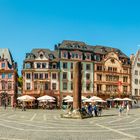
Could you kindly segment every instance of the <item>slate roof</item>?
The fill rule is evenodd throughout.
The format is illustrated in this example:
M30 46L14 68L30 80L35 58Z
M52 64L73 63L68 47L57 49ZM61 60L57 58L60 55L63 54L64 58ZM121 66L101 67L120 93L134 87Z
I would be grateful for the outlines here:
M79 41L75 41L66 40L62 41L62 43L57 47L60 49L66 49L70 50L68 49L73 50L73 49L76 50L87 51L91 51L93 50L89 47L88 47L86 43Z
M126 55L120 50L119 49L105 46L97 45L95 46L91 45L87 45L86 43L78 41L64 40L58 47L58 49L67 49L74 50L72 49L77 50L75 49L79 50L86 51L84 52L89 51L94 53L105 54L111 52L113 49L114 51L119 53L119 57L130 58Z
M8 59L9 64L10 64L11 66L14 61L10 51L8 48L0 48L0 58L3 58L4 55L4 59Z
M128 56L124 54L121 50L116 48L104 46L97 45L95 46L88 46L91 47L94 53L104 54L108 53L112 51L114 51L118 53L119 53L119 57L130 58Z
M42 51L47 59L48 58L50 57L48 56L52 54L56 60L57 57L58 59L58 51L54 50L56 51L52 51L48 49L43 49L45 48L41 49L43 48L37 48L39 49L34 49L30 52L32 53L26 53L26 59L30 60L28 59L32 60L33 58L33 60L38 57L39 57L39 52L41 52ZM29 56L29 57L28 58L28 56Z

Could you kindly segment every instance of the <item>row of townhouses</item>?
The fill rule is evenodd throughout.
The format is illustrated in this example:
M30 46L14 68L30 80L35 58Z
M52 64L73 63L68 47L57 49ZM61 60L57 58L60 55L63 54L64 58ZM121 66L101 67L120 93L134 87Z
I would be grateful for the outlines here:
M67 95L73 95L73 84L74 74L73 70L75 62L81 62L82 66L82 78L81 82L82 86L82 95L88 97L95 95L103 98L103 99L119 97L129 97L138 98L140 95L140 51L138 51L136 55L131 55L130 58L126 55L120 50L116 48L101 46L98 45L96 46L87 45L87 44L83 42L73 41L63 41L63 42L55 46L53 51L48 49L34 49L30 52L26 54L25 59L23 63L23 67L22 74L23 80L22 95L30 95L35 97L39 97L43 95L49 95L55 97L57 102L57 105L60 106L62 102L63 97ZM17 87L17 65L14 61L10 52L8 49L0 49L0 105L2 104L4 98L9 105L13 104L14 99L16 99Z

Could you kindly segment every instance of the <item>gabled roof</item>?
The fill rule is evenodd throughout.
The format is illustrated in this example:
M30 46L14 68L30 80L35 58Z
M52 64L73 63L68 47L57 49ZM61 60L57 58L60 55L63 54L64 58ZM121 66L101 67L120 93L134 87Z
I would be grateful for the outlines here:
M48 49L43 49L45 48L41 49L43 48L37 48L39 49L34 49L30 52L32 53L27 53L26 55L26 59L31 60L31 59L35 59L35 58L39 57L40 52L43 52L46 58L49 58L49 54L50 56L51 54L56 58L58 58L58 51L52 51ZM29 56L31 57L28 57Z
M139 49L136 53L136 55L134 57L133 64L132 62L132 67L134 67L137 62L138 56L140 55L140 51Z
M0 48L0 57L3 58L4 56L4 59L8 59L9 64L10 64L11 66L14 61L11 54L10 50L7 48Z

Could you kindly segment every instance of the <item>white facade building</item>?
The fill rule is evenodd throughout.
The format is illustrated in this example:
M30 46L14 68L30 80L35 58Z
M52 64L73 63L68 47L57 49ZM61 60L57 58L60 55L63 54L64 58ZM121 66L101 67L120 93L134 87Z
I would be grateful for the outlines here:
M130 81L132 81L131 86L132 84L132 95L135 99L139 99L140 97L140 50L138 51L137 52L135 56L133 55L131 55L131 58L130 58L132 62L132 71L131 72L132 76L132 80Z

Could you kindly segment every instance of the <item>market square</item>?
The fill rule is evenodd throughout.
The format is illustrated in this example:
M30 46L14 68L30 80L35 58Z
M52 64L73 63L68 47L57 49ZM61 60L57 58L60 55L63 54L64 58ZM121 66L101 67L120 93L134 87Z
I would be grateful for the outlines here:
M64 139L72 140L70 139L79 140L86 140L84 139L90 140L94 139L95 140L100 140L104 139L111 140L115 139L116 140L132 140L139 139L140 137L139 129L140 127L140 109L131 109L129 115L126 116L125 112L124 112L121 117L118 117L118 109L112 108L114 109L104 110L103 109L103 113L101 117L94 117L86 119L68 119L62 118L61 119L60 114L64 112L63 110L51 110L29 109L24 112L19 109L15 111L8 107L5 111L3 108L0 108L0 139L5 140L37 140L39 139L44 140L48 139L53 140L66 140Z

